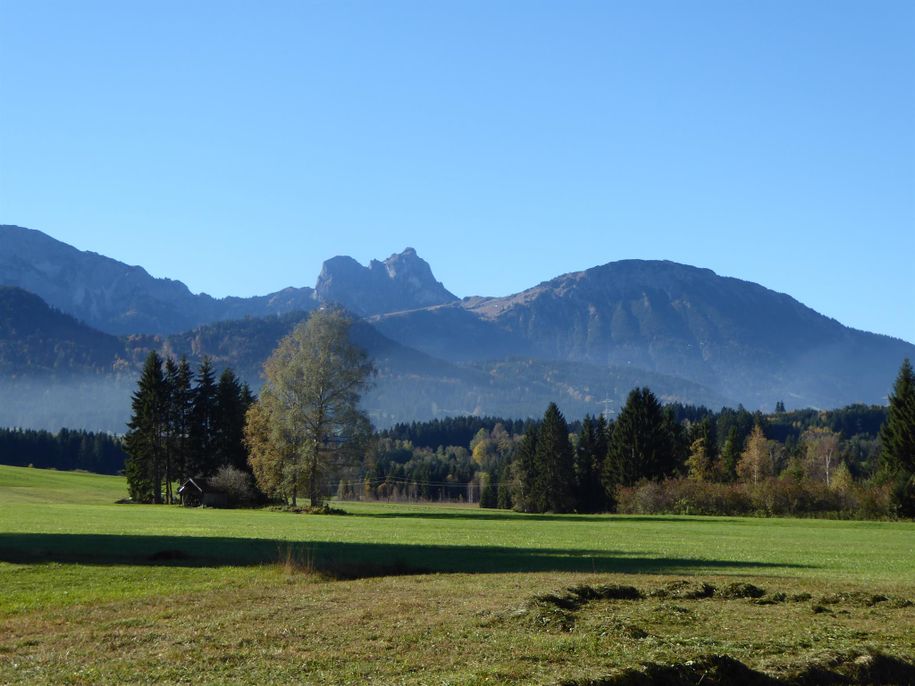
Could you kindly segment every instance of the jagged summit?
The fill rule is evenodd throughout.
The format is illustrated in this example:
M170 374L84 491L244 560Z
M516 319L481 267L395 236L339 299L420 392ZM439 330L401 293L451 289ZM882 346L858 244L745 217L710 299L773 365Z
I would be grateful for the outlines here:
M404 251L392 255L383 261L372 260L367 267L348 256L338 256L324 262L315 289L318 299L324 302L337 303L362 316L420 308L457 301L457 297L436 280L428 263L417 255L416 250L408 246Z

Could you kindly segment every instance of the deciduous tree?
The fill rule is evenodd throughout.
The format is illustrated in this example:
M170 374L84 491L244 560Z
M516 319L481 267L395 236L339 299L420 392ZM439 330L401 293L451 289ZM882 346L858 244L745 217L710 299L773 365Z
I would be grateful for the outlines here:
M747 440L746 446L736 467L737 474L743 481L757 484L763 479L773 474L773 463L767 440L760 425L756 424Z
M365 353L349 340L351 320L339 310L319 310L281 341L264 365L265 383L258 401L260 415L255 423L262 423L268 437L263 442L275 450L277 459L282 462L281 472L292 486L292 498L294 503L301 483L306 484L312 506L317 506L322 502L321 479L337 459L343 459L370 434L370 421L357 405L366 387L373 368Z

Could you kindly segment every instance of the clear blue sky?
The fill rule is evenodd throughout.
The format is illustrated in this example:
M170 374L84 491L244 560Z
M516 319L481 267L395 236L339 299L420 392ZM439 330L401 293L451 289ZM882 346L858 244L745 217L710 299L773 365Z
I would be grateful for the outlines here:
M347 253L364 263L413 245L447 287L459 295L506 295L562 273L624 258L670 258L779 289L850 326L915 339L915 3L882 1L564 2L384 2L164 2L0 0L0 223L22 224L219 296L262 294L289 285L312 285L324 258Z

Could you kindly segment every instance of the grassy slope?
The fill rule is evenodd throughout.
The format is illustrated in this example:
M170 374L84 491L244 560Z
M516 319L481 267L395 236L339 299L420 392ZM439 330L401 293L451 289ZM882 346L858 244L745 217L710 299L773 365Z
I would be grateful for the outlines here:
M351 516L305 516L263 511L225 511L111 504L126 493L120 478L0 467L0 677L0 681L137 681L145 674L176 678L187 660L203 660L205 681L291 679L319 683L359 682L368 673L386 675L381 681L465 683L551 681L555 675L594 676L645 660L679 661L710 652L727 652L771 672L830 650L854 651L875 648L902 655L915 653L911 607L836 605L814 614L812 602L755 607L747 601L704 600L675 603L658 599L620 603L594 603L577 614L574 632L558 631L548 623L532 626L530 613L518 613L534 594L558 590L572 583L621 582L650 590L677 578L700 578L718 585L744 578L775 592L823 594L835 590L877 591L898 597L915 597L915 539L911 523L850 522L679 517L540 517L456 507L345 504ZM291 555L315 567L341 569L348 576L382 575L345 581L324 581L312 574L291 574L273 562ZM648 637L628 637L635 625ZM401 575L421 570L446 574ZM103 647L116 644L119 657Z

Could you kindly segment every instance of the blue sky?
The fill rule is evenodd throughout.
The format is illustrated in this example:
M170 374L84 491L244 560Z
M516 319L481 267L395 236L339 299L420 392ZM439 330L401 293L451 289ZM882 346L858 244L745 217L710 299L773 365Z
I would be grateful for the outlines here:
M78 247L112 256L218 296L263 294L290 285L312 285L324 258L346 253L365 263L412 245L440 278L457 295L505 295L559 274L623 258L671 259L757 282L790 295L847 325L915 340L915 2L471 2L57 2L1 0L0 16L0 221L36 228Z

